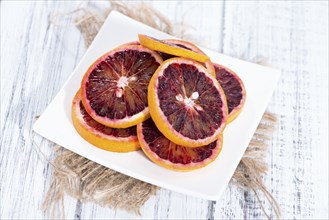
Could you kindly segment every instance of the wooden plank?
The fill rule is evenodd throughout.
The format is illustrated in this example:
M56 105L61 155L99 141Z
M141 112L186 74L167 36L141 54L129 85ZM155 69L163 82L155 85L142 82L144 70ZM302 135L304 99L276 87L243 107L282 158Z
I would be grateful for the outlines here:
M328 175L328 143L327 139L328 123L328 30L328 2L263 2L227 2L225 9L225 24L224 53L244 59L252 59L258 56L267 58L270 65L282 70L282 78L269 106L269 110L279 114L279 126L270 150L268 161L271 167L265 183L281 205L284 219L300 218L313 219L328 218L328 214L325 214L328 206ZM252 195L247 194L244 202L245 218L263 218L259 207ZM264 201L264 197L260 198Z
M83 43L78 32L69 34L74 39L70 43L70 49L75 52L73 57L62 44L68 33L68 29L55 27L49 24L49 16L53 14L54 10L69 10L70 7L75 8L76 4L71 4L69 8L62 2L43 2L33 1L19 2L3 1L1 5L1 94L1 160L1 217L5 219L32 218L43 218L40 207L48 187L52 168L46 161L39 157L37 153L32 147L30 132L34 117L42 112L58 91L73 69L82 54ZM42 149L47 155L51 154L53 145L40 138L36 138L36 142L40 143ZM70 216L74 215L75 200L67 199L66 213Z

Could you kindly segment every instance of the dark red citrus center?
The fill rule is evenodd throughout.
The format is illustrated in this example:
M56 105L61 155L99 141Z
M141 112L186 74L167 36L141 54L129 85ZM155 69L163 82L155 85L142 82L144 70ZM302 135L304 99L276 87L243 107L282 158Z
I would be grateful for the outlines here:
M194 65L173 63L171 64L164 70L163 75L158 78L158 84L157 93L159 100L161 109L168 121L176 131L184 136L194 140L201 139L212 136L216 130L220 127L223 122L223 104L221 96L211 79L204 73L199 71Z
M240 105L241 101L243 98L243 90L240 82L236 77L236 76L229 71L222 67L215 65L214 65L216 73L216 78L219 82L224 91L227 100L228 108L228 113L231 113L236 107Z
M94 120L91 116L89 116L84 107L81 101L79 103L80 112L83 118L83 119L87 124L89 126L93 128L98 131L110 136L121 137L126 137L135 136L137 135L136 130L136 126L131 127L123 129L121 129L111 128L103 125Z
M147 88L151 77L159 65L159 64L150 53L131 49L127 49L113 54L102 61L94 68L90 74L86 83L86 90L87 98L90 102L91 107L99 116L111 119L120 119L132 116L144 110L147 105Z
M162 134L157 128L152 119L148 119L148 120L142 123L142 131L144 138L150 149L153 152L161 158L165 160L168 160L173 163L178 164L176 163L185 164L196 163L201 162L213 155L213 151L216 147L216 141L208 145L200 147L195 148L191 148L177 145L170 141L164 136Z

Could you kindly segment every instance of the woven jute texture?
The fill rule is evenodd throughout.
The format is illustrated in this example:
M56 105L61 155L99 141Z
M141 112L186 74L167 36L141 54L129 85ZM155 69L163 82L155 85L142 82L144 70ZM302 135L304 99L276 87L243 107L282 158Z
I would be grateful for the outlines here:
M53 167L54 171L51 178L51 182L42 207L45 213L53 218L65 218L64 207L64 195L65 193L83 202L91 202L103 206L122 209L133 213L140 214L140 209L147 200L156 193L159 188L153 185L137 180L98 164L63 148L59 145L56 149L56 158L52 161L48 160L46 156L43 155ZM98 32L107 15L114 9L134 19L165 32L188 40L192 39L186 34L186 27L183 25L174 25L163 15L146 4L142 3L132 8L119 1L110 1L107 8L97 9L87 7L81 8L69 13L61 13L53 15L50 21L53 25L62 26L69 26L67 25L61 25L61 19L69 17L72 19L72 26L77 27L84 39L86 47L88 47ZM230 183L246 190L252 191L257 199L266 217L270 218L260 200L259 195L263 193L279 219L280 213L278 204L266 188L262 178L266 173L268 169L265 159L267 154L268 144L274 132L277 121L275 115L266 112L263 117L249 145L232 178Z

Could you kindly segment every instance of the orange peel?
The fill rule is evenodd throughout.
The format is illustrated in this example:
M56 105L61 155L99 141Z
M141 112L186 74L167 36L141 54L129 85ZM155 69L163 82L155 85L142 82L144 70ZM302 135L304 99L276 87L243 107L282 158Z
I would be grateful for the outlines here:
M172 58L163 62L152 77L148 89L148 98L150 114L157 127L165 137L176 144L188 147L198 147L206 145L216 140L223 130L225 128L228 112L225 94L220 85L215 78L207 74L207 70L200 64L192 60L181 58ZM193 77L198 77L204 81L199 81L200 85L204 83L203 91L210 91L215 94L215 98L211 98L211 95L207 95L210 99L206 100L201 90L195 89L190 97L180 93L180 87L183 87L180 82L174 82L171 84L170 80L175 81L178 77L169 76L171 77L164 76L164 73L167 68L177 68L177 64L182 68L182 63L185 66L191 66L196 70L193 75ZM174 114L168 112L175 108L183 111L181 112L178 119L179 125L184 132L187 127L187 134L183 135L179 128L174 126L176 118L170 117ZM160 86L160 77L166 82L161 82L164 86L175 84L176 88L165 88L169 94L166 94L169 100L166 100L160 97L162 86ZM167 103L166 108L161 105L161 103ZM183 71L177 69L177 72L183 74ZM188 124L193 123L194 131L191 125ZM200 104L196 104L196 102L200 102ZM184 120L184 122L180 122L180 120ZM206 123L208 127L204 127ZM212 88L205 88L208 86ZM185 119L191 119L188 121ZM201 94L198 99L199 94Z
M181 57L192 59L197 61L200 62L204 63L210 60L208 56L177 46L174 44L169 44L160 40L148 36L146 35L140 34L138 35L140 44L152 50L153 50Z
M202 168L206 166L215 160L221 152L223 143L223 136L224 135L220 134L217 140L205 146L195 148L191 148L177 145L169 140L164 136L160 132L154 124L150 118L148 120L138 125L137 126L137 133L140 144L143 151L148 158L152 161L158 165L171 170L178 171L189 171Z
M75 96L72 102L71 112L73 124L75 128L82 138L93 145L104 150L115 152L129 152L134 151L140 149L140 147L135 128L116 129L107 127L93 120L87 113L82 105L79 91Z

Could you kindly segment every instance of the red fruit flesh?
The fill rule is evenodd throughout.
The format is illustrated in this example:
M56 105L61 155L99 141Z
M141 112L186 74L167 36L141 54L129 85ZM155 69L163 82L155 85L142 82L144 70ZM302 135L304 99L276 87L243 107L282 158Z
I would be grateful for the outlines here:
M227 100L228 110L229 115L235 109L242 106L240 106L244 100L245 96L245 90L241 80L234 72L223 66L216 64L214 64L216 74L216 78L222 87L224 91Z
M167 139L157 128L152 119L148 119L141 124L142 133L144 141L147 145L147 149L151 152L155 154L163 160L167 161L173 164L178 164L181 166L197 166L198 162L200 167L201 164L209 162L208 160L216 158L219 153L221 149L221 143L219 141L215 141L208 145L200 147L193 148L181 146L174 143ZM142 149L145 150L145 146L142 145Z
M136 136L137 134L136 130L136 126L131 127L122 129L115 128L111 128L101 124L94 120L86 111L81 101L79 103L80 108L80 112L83 118L87 125L93 128L98 131L110 136L121 137L127 137Z
M90 100L90 106L99 116L106 117L110 119L121 119L138 113L144 110L147 105L147 86L151 77L159 65L159 64L149 53L141 52L134 50L127 50L120 52L118 52L108 57L97 65L89 76L86 86L87 99Z
M170 64L164 71L164 75L159 77L158 88L158 95L160 102L160 107L167 119L174 129L184 136L195 140L205 138L213 135L214 131L221 126L225 119L222 111L218 111L224 106L220 95L217 89L214 85L212 81L203 74L201 74L195 66L186 64ZM191 102L191 108L187 108L186 100ZM184 101L179 100L184 98Z

